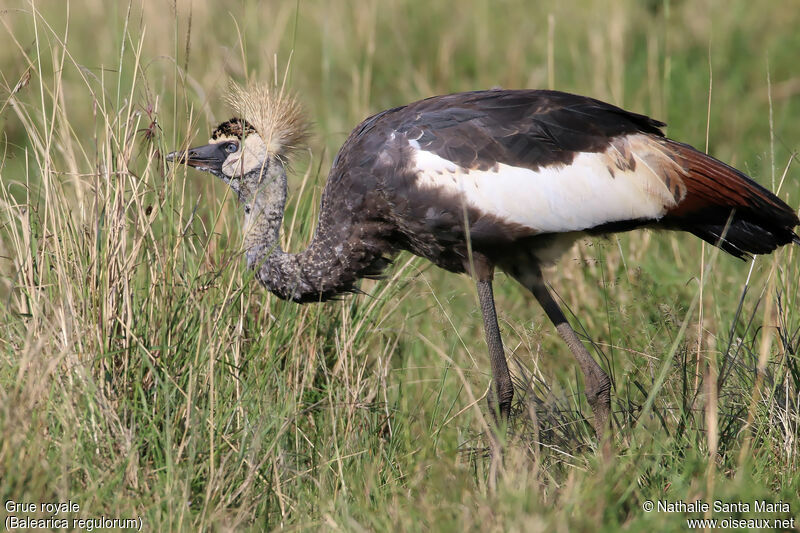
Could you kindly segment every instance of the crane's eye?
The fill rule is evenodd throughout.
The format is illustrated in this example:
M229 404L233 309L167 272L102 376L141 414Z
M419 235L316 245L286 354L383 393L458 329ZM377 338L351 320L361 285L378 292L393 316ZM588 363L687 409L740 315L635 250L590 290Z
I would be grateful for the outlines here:
M239 148L238 143L234 142L229 142L224 146L224 150L228 153L235 153L238 149Z

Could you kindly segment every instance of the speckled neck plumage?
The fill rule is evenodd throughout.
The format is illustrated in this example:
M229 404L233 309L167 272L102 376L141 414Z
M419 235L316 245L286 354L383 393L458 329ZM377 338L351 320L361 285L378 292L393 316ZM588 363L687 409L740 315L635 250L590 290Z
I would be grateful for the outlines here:
M256 278L271 291L283 299L302 301L312 299L320 292L304 277L300 254L291 254L284 251L280 244L280 232L287 195L287 182L285 172L281 170L277 175L267 175L257 190L241 195L244 211L244 226L243 247L246 255L248 267L256 272Z
M261 179L257 190L243 192L240 196L245 213L243 246L249 268L255 271L257 279L270 291L283 299L302 303L329 300L342 293L355 291L354 283L360 278L377 275L389 263L381 255L385 248L370 250L370 239L358 239L358 228L343 223L333 227L331 214L337 207L324 199L319 222L313 239L306 249L298 253L286 253L280 245L280 232L287 195L287 180L285 171L281 166Z

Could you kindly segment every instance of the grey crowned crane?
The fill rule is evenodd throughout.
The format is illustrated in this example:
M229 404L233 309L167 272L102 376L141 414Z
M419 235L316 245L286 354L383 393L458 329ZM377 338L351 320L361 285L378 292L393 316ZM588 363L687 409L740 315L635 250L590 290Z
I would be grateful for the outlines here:
M260 85L245 89L233 85L229 100L238 116L218 125L207 145L169 154L167 159L215 174L234 190L244 211L246 259L259 281L280 298L300 303L324 301L355 290L359 278L379 276L398 250L407 250L451 272L470 274L476 281L493 376L488 406L501 428L508 420L513 390L496 316L492 287L494 269L500 268L533 293L580 365L596 432L601 435L609 423L610 379L583 345L545 285L541 268L553 262L581 236L625 231L643 227L687 231L737 257L768 253L790 242L800 243L792 229L800 223L797 214L783 201L739 171L691 147L663 136L663 123L588 97L547 90L489 90L437 96L380 112L357 125L337 154L325 185L315 234L307 249L294 255L281 250L279 236L287 194L286 161L306 136L307 125L295 98Z

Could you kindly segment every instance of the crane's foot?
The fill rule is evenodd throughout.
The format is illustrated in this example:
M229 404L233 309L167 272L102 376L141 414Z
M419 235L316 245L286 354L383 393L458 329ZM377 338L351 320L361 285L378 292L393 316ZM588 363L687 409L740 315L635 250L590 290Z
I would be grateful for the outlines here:
M495 494L500 473L504 471L504 446L506 439L513 396L513 388L510 381L499 386L496 381L490 389L487 398L488 406L492 421L489 433L490 453L490 460L488 478L489 491ZM495 393L498 388L501 394Z
M570 349L583 372L587 399L594 415L593 425L598 439L602 440L609 429L611 380L608 375L592 357L583 344L546 287L540 271L536 270L532 276L517 275L517 279L530 290L536 298L562 338Z
M511 406L513 398L513 388L510 382L499 387L501 393L497 395L494 384L489 391L487 397L488 408L494 423L494 430L505 433L508 427L510 416Z
M585 385L586 389L585 393L590 407L594 415L593 424L598 441L602 441L603 437L610 433L610 402L611 382L609 377L598 365L585 372Z

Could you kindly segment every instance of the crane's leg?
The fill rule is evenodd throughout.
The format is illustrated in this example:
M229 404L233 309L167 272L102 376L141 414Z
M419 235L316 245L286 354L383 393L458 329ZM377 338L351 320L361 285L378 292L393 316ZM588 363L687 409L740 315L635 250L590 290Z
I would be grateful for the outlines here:
M558 305L549 292L540 273L535 276L526 276L522 279L518 278L533 294L549 318L555 326L559 334L569 347L577 361L584 375L586 397L594 415L593 425L597 435L598 439L602 438L609 426L611 381L606 373L588 352L569 323Z
M489 351L493 382L488 398L489 408L497 427L501 429L505 428L508 422L512 400L514 392L501 338L495 308L491 279L477 279L477 290L482 313L486 339Z

